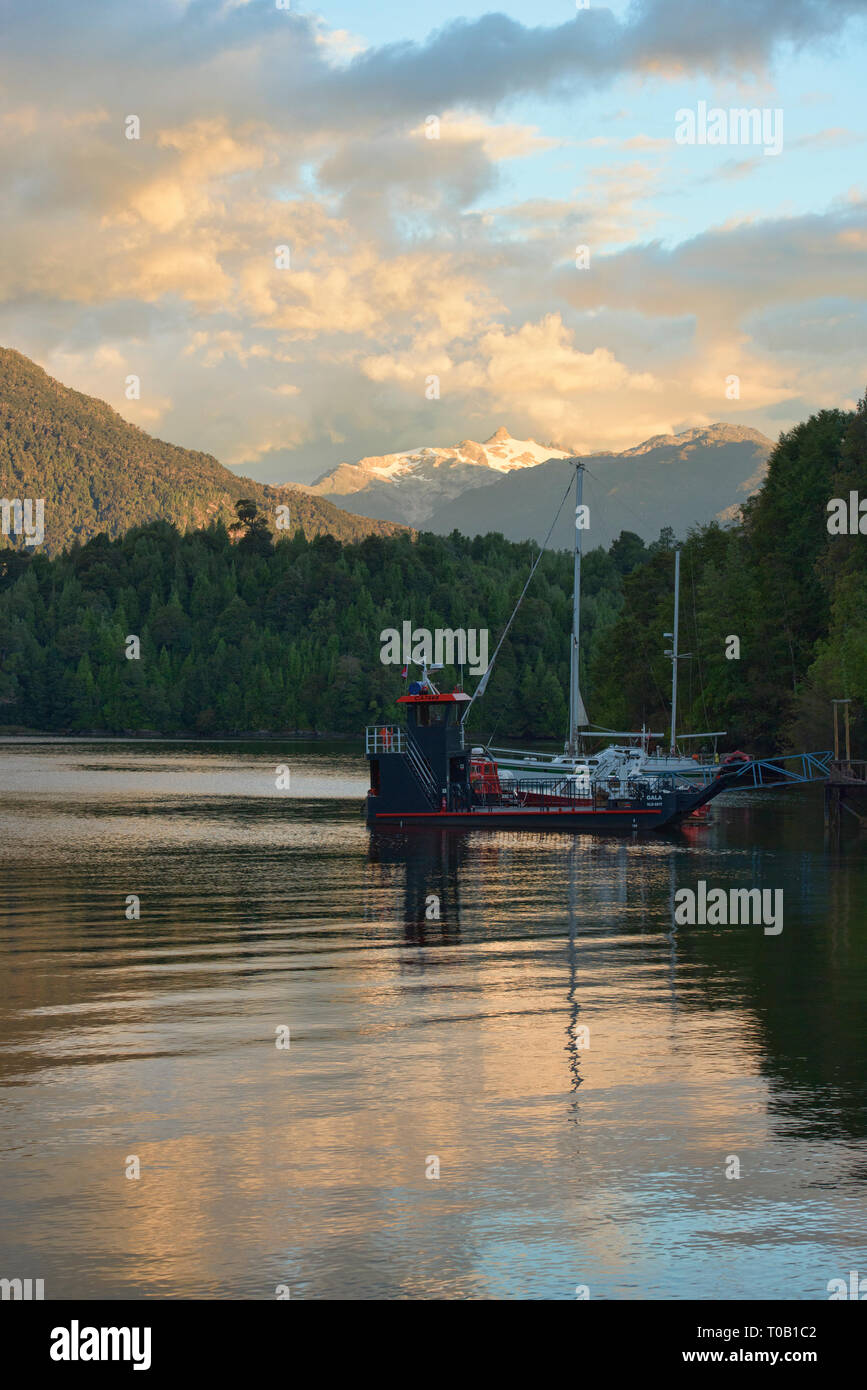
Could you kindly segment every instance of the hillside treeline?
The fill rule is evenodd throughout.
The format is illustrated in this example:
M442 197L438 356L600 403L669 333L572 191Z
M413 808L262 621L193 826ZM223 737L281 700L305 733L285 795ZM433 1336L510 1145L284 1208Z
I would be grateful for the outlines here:
M375 536L342 545L330 536L273 538L249 508L232 537L221 522L184 534L165 521L134 528L116 540L101 535L56 557L0 549L0 726L63 732L156 732L168 735L319 732L357 736L364 724L395 716L394 699L405 687L397 668L380 663L380 633L408 621L418 628L488 628L491 652L522 588L536 550L500 537ZM857 738L867 691L867 536L828 533L828 499L867 489L867 402L855 412L824 411L780 438L761 492L746 505L740 526L705 526L687 536L682 551L681 626L680 728L729 730L727 743L757 750L828 745L831 698L851 697ZM582 594L582 688L592 721L615 728L667 729L671 674L662 633L671 629L674 536L666 531L653 545L626 531L608 550L593 549L584 558ZM507 739L560 739L565 731L572 573L570 554L545 554L471 724L481 735ZM139 638L139 657L128 659L129 636ZM448 689L459 673L446 670L440 681Z
M728 729L730 744L756 752L831 747L832 699L850 699L855 743L867 757L867 534L833 534L829 529L829 502L834 498L851 505L851 494L864 501L863 523L867 533L867 396L854 412L824 410L781 437L769 460L769 470L760 492L743 506L743 524L725 529L713 525L692 532L682 548L680 649L693 655L681 664L679 726L686 730ZM673 559L658 550L624 582L620 614L594 647L591 682L595 715L625 728L645 719L656 729L664 728L670 695L670 664L662 654L661 633L671 630ZM740 658L726 658L727 637L739 637Z
M489 629L491 650L520 592L534 557L534 546L508 543L500 537L374 537L342 546L330 536L271 539L260 518L248 517L245 535L235 544L222 523L182 535L168 522L134 528L115 541L101 535L54 558L0 550L0 725L62 731L157 731L164 734L314 731L356 735L365 723L395 716L394 699L406 688L398 667L382 665L380 633L409 621L416 627ZM496 715L501 731L526 737L557 737L565 727L572 568L568 554L546 554L497 665L486 699L479 703L480 725ZM585 648L616 615L623 573L646 553L639 537L626 538L622 544L588 554L585 566ZM128 659L129 637L139 638L138 658ZM449 669L441 678L447 688L460 674Z

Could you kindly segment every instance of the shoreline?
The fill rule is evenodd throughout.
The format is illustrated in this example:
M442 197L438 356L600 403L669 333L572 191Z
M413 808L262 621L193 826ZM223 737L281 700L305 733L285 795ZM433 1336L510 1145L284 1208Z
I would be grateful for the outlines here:
M145 735L129 735L32 733L28 734L0 734L0 744L92 743L151 743L155 744L172 743L182 744L199 743L204 744L227 743L272 743L301 742L305 743L326 742L353 742L352 736L333 734L306 735L302 734L258 734L212 737L204 737L200 735L181 736Z

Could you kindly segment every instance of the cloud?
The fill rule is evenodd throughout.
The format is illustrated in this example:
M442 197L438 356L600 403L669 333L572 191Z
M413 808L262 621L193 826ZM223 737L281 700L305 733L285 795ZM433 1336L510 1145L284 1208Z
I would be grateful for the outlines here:
M268 119L278 101L293 129L361 128L456 106L488 111L523 94L574 94L576 79L586 92L627 73L674 76L685 72L736 75L762 70L781 47L841 39L848 22L864 15L864 0L730 0L724 5L697 5L691 0L637 0L622 23L602 6L578 11L560 26L530 28L500 13L450 22L419 43L401 42L366 48L347 63L333 64L331 54L348 48L344 31L329 31L319 18L276 8L272 0L225 7L199 0L180 8L170 0L85 0L73 7L57 7L53 0L29 0L28 6L10 7L4 19L8 90L32 99L32 73L40 71L46 91L61 91L78 107L92 106L95 87L108 99L107 108L167 113L196 108L206 116L231 106L241 117Z
M526 156L565 145L565 140L541 136L537 127L505 123L495 124L476 114L462 114L458 112L447 112L441 117L437 117L436 135L434 139L448 145L478 145L487 159L494 162ZM432 140L425 125L421 124L409 133Z
M865 292L866 206L858 189L811 217L741 220L672 244L663 240L667 138L595 94L622 77L640 78L643 94L680 76L761 74L788 47L841 43L864 0L733 0L724 7L642 0L620 21L600 5L551 27L523 25L500 13L449 23L419 42L366 46L317 17L277 9L271 0L234 4L82 0L73 7L33 0L7 10L0 64L0 168L4 245L0 266L1 335L73 385L103 396L123 413L183 443L284 476L311 477L334 458L467 435L472 420L607 448L727 413L721 383L731 371L742 374L744 411L774 411L790 399L828 396L842 361L847 392L860 386L853 301ZM581 142L547 132L541 99L584 103ZM803 161L859 137L831 126L792 143ZM829 303L846 347L833 362L834 333L818 333L812 357L806 328ZM125 371L139 371L148 388L139 406L122 396ZM428 374L441 374L444 392L433 409L422 388ZM130 113L141 118L141 139L128 141L123 127ZM590 269L575 267L576 246L590 246ZM291 268L276 265L276 248L290 247ZM724 180L750 171L744 162L722 170ZM426 139L429 115L439 118L439 139ZM580 144L604 150L586 166Z
M326 52L331 60L337 62L350 60L359 53L364 51L368 46L366 41L344 29L334 30L326 30L324 26L316 35L315 40Z
M786 141L785 148L787 153L804 150L820 149L825 150L846 148L855 144L863 143L866 137L846 128L837 127L825 129ZM725 160L701 179L703 183L711 184L719 179L736 180L766 169L766 163L763 154L738 160L732 159Z

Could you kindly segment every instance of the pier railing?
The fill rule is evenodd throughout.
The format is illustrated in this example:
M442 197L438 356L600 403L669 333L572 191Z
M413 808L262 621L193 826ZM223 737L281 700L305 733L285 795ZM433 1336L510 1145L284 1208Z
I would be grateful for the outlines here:
M867 761L841 759L832 761L830 765L830 779L835 782L860 783L867 783Z

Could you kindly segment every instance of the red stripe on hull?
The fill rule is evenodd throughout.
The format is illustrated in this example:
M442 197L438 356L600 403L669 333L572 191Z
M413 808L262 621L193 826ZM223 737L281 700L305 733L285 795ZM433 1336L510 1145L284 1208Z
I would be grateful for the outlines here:
M636 829L639 822L647 829L654 829L666 822L660 810L642 809L633 810L566 811L561 809L542 811L525 810L401 812L379 813L367 821L370 828L399 828L424 827L461 830L487 829L574 831L610 833L619 830L627 832Z
M507 819L518 816L529 816L535 819L543 819L564 814L580 817L593 818L598 816L613 815L624 817L632 817L640 815L651 815L658 816L662 812L652 808L588 810L568 811L564 808L535 812L521 808L513 810L477 811L449 811L378 813L374 819L415 819L444 817L453 819L468 818L475 820L487 820L498 818Z

